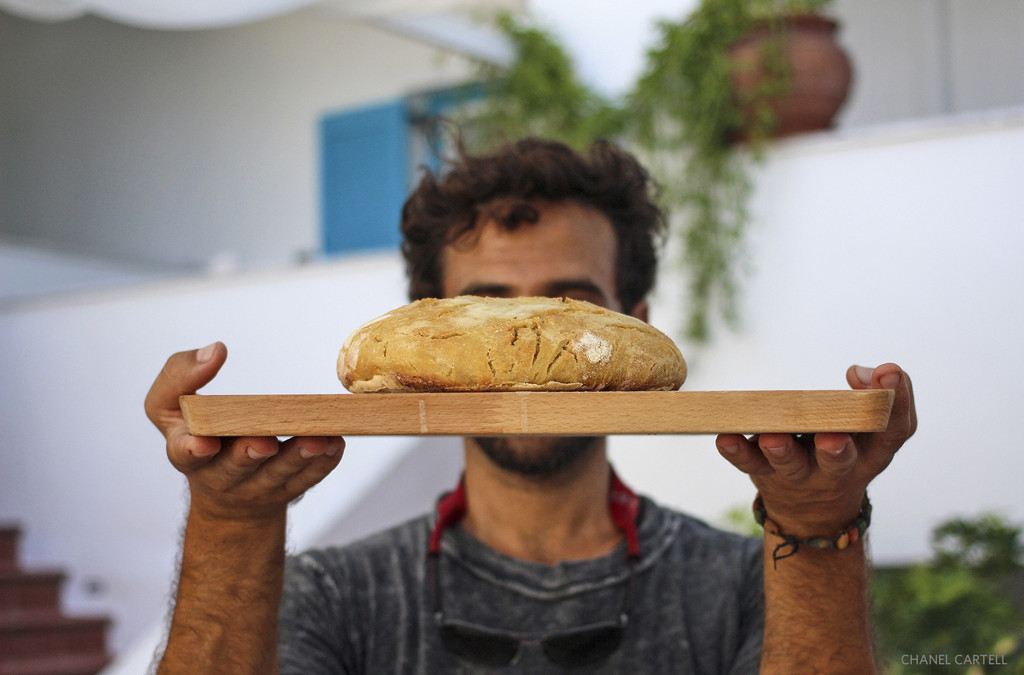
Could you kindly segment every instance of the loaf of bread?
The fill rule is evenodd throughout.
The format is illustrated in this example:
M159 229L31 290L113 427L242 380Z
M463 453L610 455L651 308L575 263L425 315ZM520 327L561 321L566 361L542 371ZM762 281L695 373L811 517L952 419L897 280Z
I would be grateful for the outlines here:
M679 350L670 338L642 320L581 301L561 298L490 298L462 296L456 298L419 300L388 313L356 329L345 342L338 359L338 376L351 392L589 390L677 390L686 378L686 364Z

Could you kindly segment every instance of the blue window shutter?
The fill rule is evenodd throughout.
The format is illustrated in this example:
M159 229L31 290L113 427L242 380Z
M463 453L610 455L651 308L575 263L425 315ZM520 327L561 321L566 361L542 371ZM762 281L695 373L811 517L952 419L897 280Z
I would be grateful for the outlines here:
M400 242L399 222L401 206L407 195L409 176L409 128L407 104L404 100L331 115L321 121L322 185L322 244L326 255L373 250L396 250Z

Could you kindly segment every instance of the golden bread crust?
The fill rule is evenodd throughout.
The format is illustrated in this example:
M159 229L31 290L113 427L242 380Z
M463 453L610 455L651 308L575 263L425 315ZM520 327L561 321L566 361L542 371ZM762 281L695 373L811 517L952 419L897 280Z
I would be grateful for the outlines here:
M686 378L686 362L670 338L642 320L581 301L562 298L490 298L462 296L456 298L419 300L392 311L356 329L345 342L338 359L338 375L345 387L354 393L419 391L640 390L677 390Z

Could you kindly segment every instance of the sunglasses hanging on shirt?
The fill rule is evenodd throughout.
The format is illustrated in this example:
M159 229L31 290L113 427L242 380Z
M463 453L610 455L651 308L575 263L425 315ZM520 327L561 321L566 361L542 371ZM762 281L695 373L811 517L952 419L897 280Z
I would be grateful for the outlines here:
M432 530L427 557L427 573L433 596L433 611L443 645L448 651L469 662L482 666L497 667L514 664L528 646L538 645L548 660L557 665L568 667L591 665L607 658L620 647L629 620L633 580L640 555L637 529L640 501L632 491L620 481L613 471L611 475L609 494L609 508L612 519L627 538L627 557L630 567L618 613L614 619L538 636L492 628L447 618L444 613L440 572L441 540L444 529L459 522L466 513L467 503L463 481L438 503L438 517Z

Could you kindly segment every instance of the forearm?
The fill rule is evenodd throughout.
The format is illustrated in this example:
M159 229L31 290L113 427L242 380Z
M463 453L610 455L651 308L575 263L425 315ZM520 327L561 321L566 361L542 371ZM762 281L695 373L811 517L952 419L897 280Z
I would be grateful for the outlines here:
M277 672L277 619L283 584L285 530L288 505L334 470L343 455L344 441L341 437L294 437L281 442L276 436L223 438L191 436L180 405L180 396L196 392L212 380L228 356L224 344L217 342L199 350L180 352L169 358L146 395L145 413L166 439L167 456L172 465L188 479L191 499L184 540L175 606L159 673L202 673L259 674Z
M193 505L187 521L176 601L166 649L158 672L162 675L193 673L267 674L277 672L277 617L283 579L286 509L247 519L230 519L207 516Z
M739 434L722 434L715 440L719 450L732 464L752 478L760 496L755 502L755 518L765 525L765 625L761 673L876 673L869 622L868 567L862 537L870 522L871 509L865 493L871 480L886 468L904 442L916 431L917 422L910 379L896 364L885 364L873 369L854 366L847 370L847 382L854 390L893 390L888 425L881 431L853 433L823 432L803 436L768 432L748 438Z
M845 549L820 551L802 546L795 555L774 561L773 552L781 540L768 532L765 537L765 629L761 674L821 673L862 675L876 672L868 616L868 578L866 557L862 540Z

